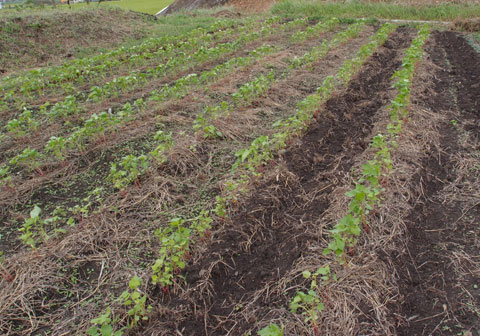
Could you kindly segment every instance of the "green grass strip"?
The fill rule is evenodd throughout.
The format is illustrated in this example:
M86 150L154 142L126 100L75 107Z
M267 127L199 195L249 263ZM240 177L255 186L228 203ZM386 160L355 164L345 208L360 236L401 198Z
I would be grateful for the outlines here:
M404 5L381 2L377 3L356 1L346 2L329 2L306 0L282 0L273 6L272 11L273 14L288 17L295 17L299 16L315 18L320 18L326 16L371 18L384 19L425 20L448 21L480 17L480 4L456 4L446 3L435 5Z

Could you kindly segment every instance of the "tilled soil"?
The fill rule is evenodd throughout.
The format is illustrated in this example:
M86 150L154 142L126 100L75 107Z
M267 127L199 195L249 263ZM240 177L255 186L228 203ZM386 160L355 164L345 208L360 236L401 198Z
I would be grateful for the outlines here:
M426 51L434 64L438 67L434 75L435 81L431 84L433 95L412 98L427 109L445 114L450 122L438 126L440 134L440 148L431 152L424 160L422 170L414 179L423 192L415 204L407 220L407 253L392 255L397 274L401 297L396 307L392 309L392 318L401 317L397 331L398 335L480 335L480 286L478 228L480 216L480 196L478 192L478 155L479 143L480 83L480 57L457 32L434 32L434 45ZM468 160L477 160L467 171L464 167L469 166Z
M258 182L249 199L243 202L223 227L212 238L213 243L203 251L200 260L186 269L186 279L189 289L182 295L165 301L167 315L158 316L165 328L186 335L240 335L254 328L254 324L269 312L270 307L287 305L289 292L281 293L270 293L271 284L280 282L306 250L320 238L315 233L314 226L330 204L329 197L338 176L351 168L355 156L364 150L369 141L366 137L371 129L372 119L378 109L387 103L391 76L399 66L403 51L410 43L413 35L410 29L401 28L375 53L344 92L340 92L326 103L325 109L319 112L305 135L279 158L278 168L262 181ZM152 325L151 330L159 330Z

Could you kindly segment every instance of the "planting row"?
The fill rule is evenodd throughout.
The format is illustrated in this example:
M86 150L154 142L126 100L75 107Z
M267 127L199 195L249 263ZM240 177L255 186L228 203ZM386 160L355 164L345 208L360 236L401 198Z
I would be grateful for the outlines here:
M256 98L264 94L274 83L283 78L287 77L290 72L294 69L311 64L325 56L329 50L331 50L341 44L346 42L355 37L366 27L363 21L350 26L344 31L336 34L332 40L324 40L321 45L315 47L301 57L296 57L289 61L290 65L288 69L277 75L272 71L265 76L262 74L254 80L241 86L238 91L231 96L232 102L223 101L219 104L215 106L208 106L204 108L203 112L198 115L194 123L194 129L198 135L208 138L213 138L222 137L222 133L215 128L215 123L218 118L222 116L228 116L234 109L248 105ZM317 34L327 29L331 30L339 24L338 19L332 19L324 23L318 24L309 31Z
M324 41L320 52L317 46L300 58L302 62L295 62L296 58L289 61L291 65L289 69L277 75L272 71L265 75L261 74L253 80L242 85L236 92L231 95L231 103L224 101L215 106L209 106L205 107L202 113L198 114L193 124L193 128L197 135L201 135L205 138L218 138L223 137L221 133L211 122L221 114L228 114L241 107L249 105L256 98L266 93L273 84L280 79L285 77L292 69L311 64L324 56L331 49L354 38L364 29L365 25L362 21L349 27L343 32L339 33L330 41ZM167 154L173 146L171 134L165 140L163 131L159 131L153 140L158 141L158 134L161 134L161 141L155 149L146 155L135 156L131 155L124 157L119 164L113 164L110 177L116 188L122 190L129 184L138 180L138 176L144 174L150 169L151 163L162 164L166 162ZM324 30L333 29L340 22L336 19L333 19L322 25Z
M373 158L363 165L358 179L355 183L355 187L345 194L351 199L347 212L330 231L331 239L327 248L322 252L326 255L333 253L337 261L342 265L348 264L346 255L353 254L362 226L367 234L370 230L367 216L374 211L381 201L381 194L388 185L388 178L392 168L391 152L397 145L396 138L401 134L402 124L408 120L408 106L410 102L411 81L414 75L416 66L423 56L423 46L430 34L430 29L428 25L424 25L418 32L418 37L413 40L411 46L406 50L401 69L395 72L392 78L394 82L392 86L398 90L397 96L393 99L388 107L390 112L391 120L387 127L387 135L378 134L372 140L371 145L376 151ZM303 315L305 323L312 325L316 335L319 335L318 327L319 313L325 308L321 298L321 293L326 291L325 287L332 281L336 281L338 277L331 271L330 264L313 271L303 271L303 277L310 280L310 285L307 291L298 291L290 303L291 312Z
M257 176L261 174L260 167L267 164L273 157L277 151L285 147L290 139L304 129L315 112L328 97L332 94L336 86L343 86L347 77L351 77L359 68L368 57L387 37L394 28L392 25L385 25L377 33L370 43L362 47L355 58L342 66L342 76L328 77L316 94L308 97L299 104L296 114L292 117L274 125L280 130L270 138L266 136L255 139L249 147L236 153L238 158L232 169L232 177L225 184L226 195L217 195L215 205L210 209L201 211L198 216L189 219L181 218L173 218L167 227L157 230L156 235L160 239L161 246L155 262L152 268L152 284L160 286L165 293L169 292L169 287L173 282L174 274L183 269L189 257L191 245L199 238L209 236L209 230L215 217L224 220L228 213L228 204L235 203L237 197L247 189L247 185L251 176ZM97 319L92 320L93 325L89 332L93 335L100 335L103 328L122 334L123 330L113 321L122 321L129 327L141 320L146 319L149 311L146 294L137 286L131 286L122 296L129 298L134 296L141 299L124 301L121 299L117 300L124 308L126 316L109 308ZM140 284L138 277L134 276L130 283Z
M49 101L40 106L38 110L32 113L22 102L21 109L17 117L20 119L24 118L23 114L28 113L30 118L39 119L42 117L47 121L54 121L58 118L64 118L70 115L77 115L82 113L79 106L80 102L89 101L97 103L102 100L112 97L117 97L122 93L131 91L145 85L154 79L160 78L169 74L188 69L197 64L202 64L237 50L246 44L272 33L274 29L274 23L266 24L257 34L256 30L262 25L254 22L241 28L240 37L234 42L219 43L214 46L209 47L201 37L190 40L192 54L188 54L184 52L180 52L168 58L168 60L143 71L133 71L128 75L116 77L100 86L93 86L86 92L81 92L73 95L69 95L52 105ZM7 130L11 129L11 123L16 126L16 119L9 121L6 126ZM234 33L234 29L226 30L228 36ZM29 124L21 125L26 128Z
M42 167L65 161L69 154L77 151L84 152L87 144L97 142L105 138L105 134L113 132L121 128L126 122L134 120L139 112L143 110L148 102L163 103L169 99L182 98L191 88L210 83L240 66L244 67L256 60L276 50L269 46L262 46L251 52L249 56L233 58L199 75L188 75L178 80L172 86L166 85L159 91L153 91L149 97L137 99L133 104L127 103L118 111L110 111L94 114L73 132L68 137L52 136L45 146L43 153L35 149L28 148L9 160L10 167L26 168L30 171L36 171L43 175ZM355 35L363 25L357 24L336 36L329 47L325 41L321 48L316 48L300 59L295 59L292 64L299 66L320 56L320 52L324 53L329 48ZM4 185L13 183L8 165L2 165L0 169L0 184ZM331 19L321 25L326 29L331 29L338 24L338 19ZM39 126L35 121L27 118L22 120L22 125L28 125L37 130ZM16 128L17 136L26 136L21 126ZM248 88L252 89L251 83L240 90L242 95L247 94ZM26 114L28 118L30 113Z
M123 191L129 184L134 183L139 184L139 177L149 171L154 167L160 166L166 162L175 143L171 133L167 133L160 129L154 136L153 140L155 144L154 149L147 154L136 156L131 154L124 157L117 163L112 164L108 178L112 183L114 188ZM72 225L76 222L71 216L67 221L66 212L57 208L52 216L47 220L41 218L37 212L35 216L30 218L26 223L31 223L27 226L28 235L22 235L21 239L35 251L38 244L49 239L49 235L46 231L55 232L64 232L59 229L58 224L66 221ZM351 26L346 30L335 35L332 40L322 44L323 46L321 56L324 56L327 51L340 43L344 43L357 35L364 28L365 24L361 22ZM253 87L257 87L259 81L266 79L262 74L259 77L241 87L238 92L232 95L234 103L241 107L253 99L252 95L245 94L245 88ZM99 190L90 195L82 202L83 204L69 210L72 213L80 216L80 219L88 215L93 200L98 200L98 196ZM317 58L308 56L317 53L317 46L300 58L306 61L300 62L294 62L290 59L291 67L292 68L310 64L317 60ZM325 24L325 29L333 29L339 21L335 19ZM243 65L247 60L246 58L230 59L230 64L234 64L240 59ZM261 51L257 50L250 56L252 60L261 55ZM7 187L13 188L12 180L5 177L3 181L8 182ZM55 151L57 158L64 160L63 152ZM57 146L65 144L63 139L55 138ZM267 47L262 47L262 52L267 53L271 49ZM261 92L264 93L269 86L261 86L265 89ZM30 169L36 169L32 165ZM209 75L205 81L208 81ZM223 104L229 104L223 101ZM57 142L61 139L61 143ZM45 229L48 225L49 229Z
M112 73L123 65L138 66L148 60L155 59L165 59L181 52L185 52L196 49L200 43L206 43L220 40L232 33L234 22L230 20L220 20L208 28L198 28L181 35L164 36L160 38L150 38L142 43L129 48L123 47L87 58L76 59L65 63L61 66L41 68L30 71L24 75L7 77L2 80L1 90L4 100L10 99L14 94L19 93L28 97L35 93L40 94L47 88L53 89L66 83L65 89L74 83L81 83L104 77L108 72ZM252 20L245 25L252 25Z
M136 67L143 65L148 61L167 59L181 53L194 50L202 44L221 40L239 32L247 32L252 29L252 25L256 25L255 20L250 19L241 26L237 26L237 21L224 19L218 21L207 28L198 28L181 35L164 36L160 38L150 38L140 44L128 48L123 47L88 58L77 59L67 62L60 66L43 68L32 70L22 76L14 75L3 79L0 89L3 102L12 99L16 92L28 97L35 93L40 95L46 89L57 89L61 86L65 92L71 91L75 82L80 84L97 79L102 79L108 74L112 75L116 74L121 66ZM308 24L307 19L296 19L285 24L284 29L300 27ZM274 17L266 20L266 25L271 21L277 22L278 18Z
M345 194L352 199L347 213L330 232L332 236L332 240L324 253L334 253L342 264L346 262L346 249L354 249L362 226L369 232L367 217L381 201L381 193L388 184L388 177L392 169L391 152L397 145L395 140L402 130L402 124L408 120L408 107L410 100L411 83L414 75L416 66L423 56L423 46L430 34L430 27L426 24L419 30L418 37L413 40L411 45L406 51L402 63L402 68L394 73L392 77L394 81L393 87L397 89L398 93L389 106L391 121L387 126L387 135L378 134L373 138L371 146L377 150L373 159L363 165L360 177L355 184L355 188Z

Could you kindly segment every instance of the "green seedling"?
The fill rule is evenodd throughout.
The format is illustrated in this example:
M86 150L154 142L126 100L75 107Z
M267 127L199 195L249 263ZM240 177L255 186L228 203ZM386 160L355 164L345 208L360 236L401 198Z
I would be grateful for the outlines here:
M52 136L49 140L45 146L45 150L47 153L51 153L55 158L56 159L61 162L64 162L66 158L67 145L67 141L65 138L61 137Z
M284 326L279 326L273 323L263 328L258 332L258 336L283 336L284 334Z
M137 157L131 154L121 159L119 165L122 169L119 169L116 163L113 163L110 170L110 174L108 177L109 180L113 182L115 188L120 190L124 190L130 183L135 182L136 186L140 186L139 177L146 172L150 165L148 159L146 155L141 155Z
M302 272L303 278L311 280L310 284L310 288L307 293L298 290L297 294L290 303L290 312L297 313L300 309L306 323L311 323L314 330L315 335L319 335L318 323L319 313L324 309L324 305L317 294L320 290L318 280L319 276L324 283L325 287L332 278L335 282L337 280L336 275L331 273L329 265L318 269L313 273L306 271Z
M129 328L133 328L141 321L149 320L147 314L151 311L152 307L146 304L147 296L140 291L140 287L142 283L142 279L135 275L129 282L129 290L124 291L120 296L118 300L122 303L122 305L129 309L127 313L130 318L129 324Z
M168 287L173 284L172 280L175 272L177 272L185 267L185 260L187 257L188 259L191 233L191 229L184 226L185 222L182 218L174 218L169 223L167 228L157 230L155 234L159 239L161 243L161 247L159 251L159 255L152 267L153 272L152 279L153 284L160 284L164 292L168 292Z
M24 165L32 171L36 171L40 175L44 175L44 173L40 167L40 162L39 162L42 157L41 153L40 153L35 149L29 148L25 148L22 153L19 154L10 160L9 163L14 166L18 166L20 163Z
M3 166L0 166L0 187L3 187L7 189L11 189L14 187L12 182L12 178L9 167L5 165L1 165Z
M115 330L114 327L116 320L112 318L112 314L110 306L108 307L105 312L96 318L91 320L91 324L95 324L87 330L87 335L92 336L122 336L125 328L119 330Z
M195 232L202 238L206 235L208 237L210 234L211 224L213 220L210 215L210 211L206 210L201 210L199 216L193 219L190 228Z
M49 238L45 229L45 221L40 217L41 209L36 205L30 213L30 217L24 221L23 226L19 230L23 234L18 238L25 244L31 247L38 257L37 247L38 241L42 240L46 242Z
M174 146L174 142L172 138L172 132L168 133L168 134L161 130L160 130L155 134L154 139L158 144L156 148L148 154L160 165L167 162L167 153L171 152L171 150Z

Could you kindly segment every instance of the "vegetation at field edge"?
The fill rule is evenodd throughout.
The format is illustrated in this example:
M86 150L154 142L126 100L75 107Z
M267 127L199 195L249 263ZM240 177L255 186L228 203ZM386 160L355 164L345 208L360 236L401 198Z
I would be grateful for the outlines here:
M272 11L275 15L280 15L290 17L304 16L315 17L333 16L342 17L354 17L386 19L424 20L451 21L461 19L476 18L480 17L480 4L474 2L467 4L444 3L433 5L414 5L379 2L364 2L360 1L344 2L329 2L306 0L282 0L273 6Z

